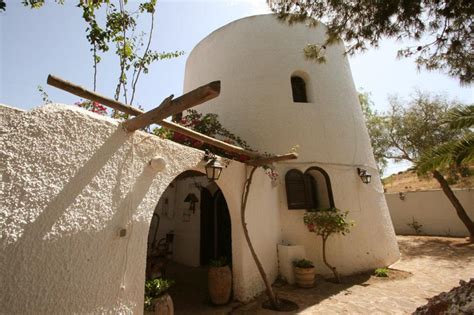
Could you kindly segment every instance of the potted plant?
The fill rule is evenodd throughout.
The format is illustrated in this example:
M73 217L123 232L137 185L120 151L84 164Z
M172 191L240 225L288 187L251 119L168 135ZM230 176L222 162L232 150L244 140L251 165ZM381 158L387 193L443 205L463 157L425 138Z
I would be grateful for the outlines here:
M232 288L232 275L230 267L224 257L219 259L210 261L209 269L208 274L208 284L210 297L213 304L220 305L226 304L230 299Z
M310 288L314 286L315 272L315 268L313 262L309 260L305 259L300 259L293 262L296 284L300 287L306 288Z
M348 212L343 212L336 208L326 208L322 209L315 209L305 213L304 218L304 222L310 232L314 232L317 236L321 236L322 240L322 254L324 263L333 273L337 282L340 283L340 276L335 267L330 264L327 260L326 253L326 242L330 235L337 234L345 235L345 234L350 232L350 228L355 224L352 220L347 220Z
M173 303L171 298L167 292L170 287L174 284L174 281L161 278L156 278L151 280L147 280L145 283L145 310L148 311L154 312L155 315L174 315L174 308Z

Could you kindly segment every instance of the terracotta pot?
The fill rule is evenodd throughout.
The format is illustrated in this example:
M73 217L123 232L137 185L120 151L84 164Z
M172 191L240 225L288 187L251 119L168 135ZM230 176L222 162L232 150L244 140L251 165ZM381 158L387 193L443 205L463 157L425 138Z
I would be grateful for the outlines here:
M229 266L224 266L222 267L210 267L208 273L208 280L209 292L212 303L219 305L226 304L229 300L231 295L232 285L232 274Z
M308 288L313 287L314 285L315 273L315 267L307 268L294 267L295 277L296 283L299 287Z
M163 294L154 300L154 314L157 315L173 315L174 313L174 309L173 302L169 294Z

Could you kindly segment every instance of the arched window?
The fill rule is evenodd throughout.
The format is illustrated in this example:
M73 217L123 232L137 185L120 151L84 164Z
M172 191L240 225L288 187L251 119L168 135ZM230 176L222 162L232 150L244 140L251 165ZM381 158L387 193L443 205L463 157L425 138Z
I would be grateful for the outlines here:
M305 176L309 176L313 178L317 184L315 191L316 197L318 203L315 208L324 208L335 207L332 189L329 176L325 170L319 167L311 167L305 171Z
M310 209L317 208L317 184L315 180L312 176L305 174L298 170L292 169L286 173L285 178L287 196L288 208L291 209Z
M306 89L306 84L304 79L299 76L292 76L291 79L292 90L293 100L294 102L298 102L307 103L308 101Z
M287 197L288 209L313 209L335 207L332 191L328 174L323 169L316 167L311 167L304 173L298 170L294 169L288 171L285 176L285 182Z

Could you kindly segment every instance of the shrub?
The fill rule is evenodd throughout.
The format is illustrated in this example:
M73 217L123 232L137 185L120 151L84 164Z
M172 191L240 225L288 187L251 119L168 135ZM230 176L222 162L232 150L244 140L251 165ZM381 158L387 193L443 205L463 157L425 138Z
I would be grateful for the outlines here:
M388 277L389 269L387 268L377 268L376 270L375 268L374 275L377 277Z
M293 265L296 267L303 268L313 268L314 266L313 262L309 260L304 259L301 259L293 261Z

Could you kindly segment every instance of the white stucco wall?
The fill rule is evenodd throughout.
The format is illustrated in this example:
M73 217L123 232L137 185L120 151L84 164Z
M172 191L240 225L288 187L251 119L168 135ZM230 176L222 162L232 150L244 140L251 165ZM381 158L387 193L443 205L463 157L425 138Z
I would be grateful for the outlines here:
M184 87L185 91L214 80L221 80L221 93L219 97L200 106L197 111L217 113L222 124L261 152L279 154L288 152L294 145L299 145L299 160L279 164L280 177L278 186L282 236L283 241L305 246L308 257L316 262L319 274L331 273L322 263L320 241L316 241L314 233L307 232L302 219L305 210L287 210L284 174L291 168L305 170L312 166L322 167L330 176L336 207L349 211L349 217L356 221L356 225L347 237L332 237L329 241L329 258L343 274L351 273L389 265L398 259L399 253L395 235L381 185L360 106L347 59L343 56L344 48L342 44L327 47L326 63L319 64L306 60L303 55L303 48L309 43L322 43L324 39L324 25L311 29L301 24L290 26L278 21L274 15L260 15L237 20L213 32L194 48L187 60ZM293 103L290 78L293 73L301 74L305 80L310 103ZM372 174L372 183L368 185L363 184L357 174L357 167L363 167Z
M446 236L469 236L469 232L457 215L454 208L442 190L432 190L430 191L425 191L407 192L403 193L404 199L402 200L399 193L389 193L385 194L390 213L395 230L397 234L407 235L411 235L415 234L415 230L406 224L411 224L414 220L421 224L421 234L427 235ZM471 220L474 219L474 190L470 189L453 191L465 209Z
M193 184L197 183L202 184L204 187L210 183L204 175L203 177L188 178L175 181L165 191L159 201L155 211L160 217L160 221L157 236L157 241L165 237L168 232L174 231L173 249L173 253L172 257L173 261L189 266L195 267L200 266L200 202L195 203L195 213L189 216L189 221L183 220L183 213L189 213L189 204L183 201L189 193L193 193L200 199L200 190ZM156 219L154 220L149 235L148 242L150 243L154 235ZM164 201L168 197L168 211L164 210L165 205Z
M132 134L125 133L116 121L68 105L47 105L28 112L10 111L0 107L0 116L4 124L0 125L1 194L0 199L0 282L2 286L0 309L7 314L35 313L41 314L96 313L141 313L143 308L143 290L149 222L160 196L172 180L183 171L192 169L203 171L202 157L203 152L182 146L139 131ZM234 298L246 300L261 290L261 286L255 278L256 270L242 236L240 224L240 198L245 175L245 165L233 161L224 171L218 183L227 201L232 221L234 289ZM249 227L255 239L257 250L263 253L265 267L273 277L277 272L277 261L265 251L275 247L279 238L278 217L273 215L268 221L269 229L259 238L260 225L254 223L262 216L272 216L278 207L258 207L262 194L254 194L249 202L248 217ZM255 177L265 196L275 196L268 179L261 172ZM147 164L156 155L163 157L167 164L163 171L157 172ZM121 228L127 228L127 236L121 239L117 234Z

